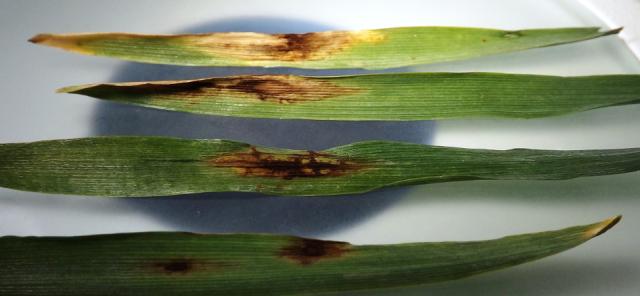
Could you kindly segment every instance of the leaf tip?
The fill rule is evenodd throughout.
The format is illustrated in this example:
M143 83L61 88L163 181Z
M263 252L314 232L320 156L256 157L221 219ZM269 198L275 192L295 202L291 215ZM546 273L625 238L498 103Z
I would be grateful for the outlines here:
M618 223L621 221L622 217L621 215L617 215L619 216L612 217L601 222L595 224L588 228L585 232L585 236L589 239L596 237L603 234L613 227Z
M82 85L75 85L62 87L55 90L56 93L66 93L79 94L83 94L88 90L92 89L92 88L100 86L102 84L84 84Z
M29 42L36 44L46 42L46 40L47 40L51 39L52 35L50 34L38 34L28 39L28 43Z
M29 39L28 41L35 44L39 44L71 51L74 52L88 54L92 54L92 52L85 47L80 45L79 41L86 39L87 37L81 34L63 34L59 35L55 34L44 33L38 34Z
M73 93L78 90L78 87L76 86L69 86L65 87L62 87L55 90L56 93Z
M623 30L624 27L621 27L617 28L606 31L603 32L602 35L603 36L615 35L619 33Z

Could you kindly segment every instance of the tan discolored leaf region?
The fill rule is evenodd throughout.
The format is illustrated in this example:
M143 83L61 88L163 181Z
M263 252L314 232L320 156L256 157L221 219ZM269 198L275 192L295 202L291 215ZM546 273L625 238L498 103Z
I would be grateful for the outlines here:
M619 33L620 29L601 32L594 27L520 30L507 30L455 27L401 27L369 30L313 32L300 34L269 34L250 32L233 32L174 35L150 35L122 33L48 34L39 34L28 40L34 43L55 47L83 54L111 57L140 62L198 66L247 66L317 68L355 68L380 69L455 60L581 41Z

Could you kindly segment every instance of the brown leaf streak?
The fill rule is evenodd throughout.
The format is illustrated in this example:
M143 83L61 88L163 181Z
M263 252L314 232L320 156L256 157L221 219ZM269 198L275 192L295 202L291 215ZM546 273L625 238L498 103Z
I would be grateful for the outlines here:
M294 178L317 177L330 177L341 176L363 168L362 165L347 159L332 155L310 151L303 154L278 154L263 152L252 146L249 152L242 152L224 155L211 160L212 164L218 167L228 167L232 169L241 176L282 178L286 180L290 180Z
M316 101L354 93L360 90L354 87L339 86L326 80L288 75L248 75L231 77L215 78L178 82L163 81L159 82L135 83L103 84L96 85L71 91L73 93L79 93L96 97L102 97L106 95L117 94L128 96L167 96L184 99L188 99L191 103L195 103L205 97L212 97L236 94L248 95L262 101L283 104L290 104L307 101Z
M296 34L285 34L237 33L217 33L195 36L186 36L182 42L186 44L191 44L204 51L214 55L248 60L277 61L296 61L321 60L345 50L360 42L367 43L377 43L385 40L385 35L377 31L363 30L365 31L333 31Z
M321 260L333 258L338 258L343 256L347 253L351 251L351 245L344 242L329 241L301 238L293 238L291 242L285 246L281 248L278 254L279 256L293 261L301 265L311 265Z
M262 101L275 102L275 103L288 104L307 101L316 101L354 93L358 91L357 88L340 86L325 80L287 75L263 75L259 76L246 76L228 79L219 83L222 88L251 95Z

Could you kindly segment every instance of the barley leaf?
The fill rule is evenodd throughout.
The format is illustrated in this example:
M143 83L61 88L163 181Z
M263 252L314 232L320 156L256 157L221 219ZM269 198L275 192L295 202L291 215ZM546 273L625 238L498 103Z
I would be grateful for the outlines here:
M29 40L34 43L56 47L83 54L111 57L140 62L198 66L248 66L316 68L355 68L378 69L464 59L481 56L555 45L591 39L619 33L620 29L601 32L595 27L521 30L516 31L457 27L401 27L383 29L352 31L332 31L301 34L269 34L242 32L177 35L147 35L120 33L60 34L39 34Z
M65 194L104 196L150 196L229 191L254 192L276 195L307 196L361 193L388 186L469 180L556 180L631 172L640 169L640 148L627 149L562 151L517 149L511 150L494 150L468 149L382 141L361 142L320 151L308 151L271 148L224 140L197 140L156 137L99 137L65 140L56 140L27 143L0 144L0 186L21 190Z
M249 75L191 80L81 85L63 88L59 92L80 94L111 101L161 109L213 115L286 119L341 120L417 120L480 117L532 118L558 115L616 105L640 103L640 75L618 75L567 77L490 73L403 73L396 74L326 77L308 77L284 75Z
M395 287L453 280L520 264L555 254L579 245L611 228L620 220L619 216L598 223L552 231L511 236L493 240L465 242L418 243L387 245L352 245L348 243L274 235L244 234L137 233L71 237L0 237L0 264L3 268L0 278L0 295L188 295L282 295L345 291Z

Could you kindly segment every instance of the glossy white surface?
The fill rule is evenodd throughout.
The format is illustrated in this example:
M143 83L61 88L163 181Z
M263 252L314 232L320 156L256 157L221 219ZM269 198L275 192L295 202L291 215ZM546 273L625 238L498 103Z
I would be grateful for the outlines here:
M619 35L625 41L630 50L640 59L640 23L638 20L640 17L640 1L636 0L617 0L613 3L609 0L580 0L580 2L590 10L597 17L606 23L609 27L624 27L624 31Z
M27 43L28 38L39 32L125 31L148 33L213 30L236 30L300 32L329 29L350 29L422 25L473 26L512 29L538 27L603 26L605 22L577 1L400 1L85 1L0 1L0 38L3 50L0 59L0 142L13 142L112 134L147 134L193 137L220 137L295 148L320 148L366 138L387 138L454 146L496 148L522 147L560 149L640 147L640 106L623 106L552 118L531 120L457 120L428 123L343 123L233 119L180 114L102 103L80 96L54 94L54 89L66 85L104 81L200 77L236 73L289 73L302 74L357 73L362 71L311 71L284 69L211 69L140 65L108 59L76 55ZM530 264L454 282L392 291L368 292L373 295L457 295L480 294L553 295L636 295L640 288L640 238L636 232L640 227L640 173L556 182L506 181L482 181L427 185L343 198L294 199L238 194L214 194L166 199L106 199L49 195L0 189L0 235L67 235L158 230L225 232L253 231L286 233L362 243L393 243L419 241L464 240L492 238L523 232L545 230L595 221L617 214L625 215L622 223L604 236L571 251ZM640 73L640 65L620 38L608 37L599 40L464 61L407 68L412 71L490 71L568 75Z

